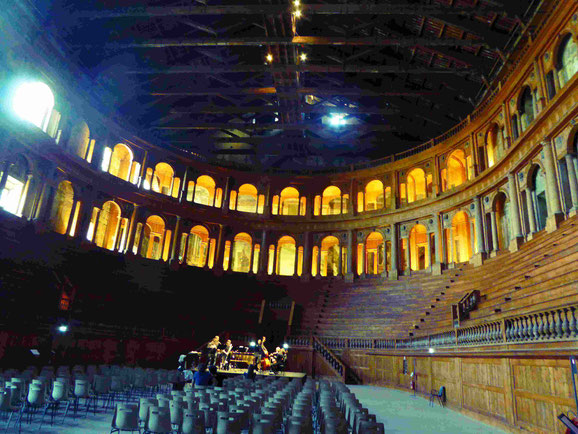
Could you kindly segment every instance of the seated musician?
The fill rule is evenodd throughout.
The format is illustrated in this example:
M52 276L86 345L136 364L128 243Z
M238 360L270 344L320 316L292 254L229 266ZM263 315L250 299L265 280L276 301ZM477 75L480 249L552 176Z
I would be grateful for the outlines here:
M286 367L287 357L287 350L283 348L277 347L275 352L274 355L274 361L272 362L271 369L273 372L277 372L284 371Z

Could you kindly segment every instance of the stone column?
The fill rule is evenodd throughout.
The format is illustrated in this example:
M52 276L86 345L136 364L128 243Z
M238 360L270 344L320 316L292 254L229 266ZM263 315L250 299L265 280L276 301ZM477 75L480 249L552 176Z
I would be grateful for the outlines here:
M170 259L169 257L170 262L172 262L176 260L178 261L178 251L177 246L179 242L180 229L181 225L181 218L180 216L176 216L176 221L174 230L171 242L170 255Z
M561 205L558 182L556 173L554 153L552 143L549 139L548 141L543 142L544 160L546 180L546 189L548 208L548 216L546 226L546 230L550 233L557 229L559 224L563 219L563 215Z
M443 260L442 237L443 232L442 227L441 219L436 215L435 244L435 263L432 264L432 274L437 275L441 275L441 271Z
M308 231L303 234L303 270L301 278L304 280L308 280L311 278L312 256L312 250L310 240L310 235Z
M352 264L353 264L353 231L349 230L348 233L347 256L346 265L347 263L347 271L345 274L346 280L352 281L354 276Z
M473 262L476 267L482 264L486 254L486 251L484 245L484 241L483 224L482 220L483 218L481 201L479 196L474 197L475 213L475 224L476 244L476 248L477 252L473 258Z
M454 245L453 236L453 227L449 227L449 236L447 241L448 245L448 268L453 268L454 266L454 254L453 249Z
M428 231L426 234L427 240L427 256L429 259L429 267L431 271L432 265L431 244L431 235Z
M136 232L136 227L137 225L139 205L134 203L133 207L133 211L131 215L129 223L129 227L128 238L126 247L125 252L129 252L132 248Z
M496 215L495 211L491 211L490 215L491 217L491 225L492 243L493 251L494 253L498 252L499 248L499 244L498 233L497 228Z
M578 183L575 170L574 163L574 156L570 154L566 154L565 157L567 171L570 190L572 202L572 206L569 211L569 215L572 216L576 215L578 211Z
M267 275L268 256L267 235L267 230L262 230L262 236L260 248L259 262L258 266L257 275Z
M508 185L510 198L511 210L510 220L512 233L509 247L510 251L514 252L518 250L522 241L522 232L521 227L519 203L517 186L515 176L512 172L508 176Z
M404 275L410 275L411 273L411 265L410 244L410 237L408 236L405 238L406 242L405 256L406 264L406 268L404 271Z
M530 189L526 189L525 192L526 202L528 213L529 230L528 239L532 239L532 234L536 232L536 221L534 205L532 197L532 192Z
M391 269L389 275L389 280L397 280L399 272L398 267L398 249L397 232L395 223L392 223L390 227L391 229Z
M229 209L230 194L231 186L231 182L232 182L230 177L227 177L225 185L223 189L223 196L222 205L221 210L222 208L223 213L228 213ZM195 190L196 188L196 183L195 185Z

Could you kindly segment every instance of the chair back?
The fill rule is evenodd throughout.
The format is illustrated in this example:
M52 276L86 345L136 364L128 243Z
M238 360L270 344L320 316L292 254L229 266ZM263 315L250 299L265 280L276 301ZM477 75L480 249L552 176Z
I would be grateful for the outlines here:
M192 411L186 411L183 415L183 421L181 429L181 434L205 434L205 419L204 412L200 410L196 410Z
M157 434L167 433L171 433L172 429L170 417L170 413L166 409L158 407L150 407L148 418L145 424L145 431Z
M44 387L34 386L36 385L31 384L28 391L27 400L28 404L32 406L40 406L44 405L45 399L45 391Z
M117 406L115 410L115 414L113 416L112 428L121 430L140 431L139 427L138 416L138 412L136 407Z

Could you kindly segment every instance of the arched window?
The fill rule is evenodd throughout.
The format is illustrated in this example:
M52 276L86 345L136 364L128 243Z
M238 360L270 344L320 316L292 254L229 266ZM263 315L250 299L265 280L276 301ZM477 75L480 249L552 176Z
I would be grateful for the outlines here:
M299 204L300 198L299 192L296 188L292 187L287 187L281 191L280 195L279 212L280 215L290 215L294 216L299 215Z
M151 187L153 191L167 195L171 195L172 191L172 186L174 174L173 168L167 163L161 162L156 165L152 179Z
M54 231L61 234L65 234L73 208L74 200L74 191L72 185L69 181L62 181L59 185L55 195L50 217L50 224Z
M21 216L25 201L27 196L29 183L28 178L29 168L28 163L22 155L18 155L13 161L13 163L9 166L7 178L4 188L0 193L0 208L14 215Z
M452 234L453 232L452 243L453 255L452 262L461 263L469 261L471 254L471 235L470 220L466 212L462 211L456 214L452 220Z
M495 164L498 157L498 142L497 144L498 136L498 127L496 124L492 124L488 131L486 135L486 143L487 157L488 165L487 163L488 168L491 167Z
M165 236L165 221L159 216L153 215L149 216L144 227L144 238L142 241L141 255L145 258L159 260L163 254L163 244Z
M533 200L536 217L536 230L539 231L545 228L548 214L547 209L546 184L545 172L538 165L534 170L531 180L532 184L532 200Z
M496 230L498 238L498 250L504 250L508 249L510 240L509 217L510 217L509 206L506 196L503 192L498 192L494 201L494 206Z
M458 186L462 184L467 181L467 174L466 159L464 151L460 149L456 149L448 156L446 165L447 167L446 174L447 188L448 190Z
M103 205L99 214L95 240L96 245L114 251L116 242L121 215L121 211L119 205L111 201L106 201Z
M522 132L525 131L530 124L534 119L535 115L534 110L534 100L532 92L529 86L525 86L520 98L519 105L519 112L521 127Z
M133 156L131 149L127 145L120 143L114 147L110 160L110 164L108 172L112 175L122 179L129 182L129 178L132 166Z
M206 175L202 175L197 178L195 190L194 195L194 202L200 204L209 206L213 206L215 197L216 184L212 177Z
M250 271L252 252L252 239L250 235L246 233L238 233L233 240L232 255L231 259L232 263L231 269L235 272L242 272L247 273Z
M258 209L258 204L259 198L258 191L256 187L250 184L242 184L239 188L236 194L236 207L232 208L242 212L253 213L257 213ZM232 199L230 205L234 205L233 201ZM234 194L234 191L230 192ZM231 198L234 196L231 194Z
M295 274L296 245L295 241L292 237L288 236L284 236L279 239L277 246L277 257L276 261L277 264L276 275L291 276Z
M207 262L207 257L209 245L209 232L204 226L198 225L192 228L189 235L187 248L186 263L189 265L197 267L204 267Z
M383 236L377 232L371 232L366 239L365 248L365 253L366 273L370 275L379 275L385 270L385 256Z
M568 33L561 42L558 52L556 67L559 79L560 85L562 87L569 81L578 70L578 47L572 35Z
M384 208L385 199L384 196L384 187L383 183L379 180L372 180L366 185L365 190L365 211L370 211Z
M321 204L322 210L321 215L337 215L342 213L342 202L341 191L338 187L334 186L329 186L323 191Z
M71 131L69 141L69 149L81 158L83 159L87 158L89 148L90 140L90 132L88 126L84 121L80 121L74 125Z
M340 246L338 238L331 236L327 236L321 241L320 270L320 274L323 276L335 276L339 275Z
M428 236L426 227L420 224L416 224L411 230L409 239L410 243L410 260L411 270L416 271L426 269L430 263L430 255L428 249Z
M44 131L48 130L51 116L55 103L54 95L49 86L41 82L28 82L22 84L16 89L12 103L13 110L19 117L33 124Z
M416 168L407 173L407 202L411 203L415 201L421 200L426 198L426 181L425 172L420 168Z

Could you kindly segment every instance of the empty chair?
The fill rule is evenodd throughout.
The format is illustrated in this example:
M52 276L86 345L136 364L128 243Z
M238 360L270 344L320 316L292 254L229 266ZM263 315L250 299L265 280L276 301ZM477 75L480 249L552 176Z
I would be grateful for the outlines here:
M138 418L138 410L137 406L126 405L124 404L118 404L115 408L111 424L111 433L116 432L128 431L132 432L136 431L140 433L140 430Z
M169 409L170 411L170 416L171 424L176 427L179 432L183 421L184 412L186 408L186 404L180 401L171 401Z
M110 387L111 381L110 377L108 377L101 375L94 375L94 388L93 393L94 391L95 407L96 407L99 398L102 398L103 402L103 407L108 408L110 400Z
M232 416L234 415L220 415L217 420L216 431L217 434L241 434L241 424L239 418Z
M12 392L17 393L17 388L10 387L6 388L4 392L0 396L0 413L4 414L9 416L7 421L6 430L8 430L13 417L16 413L18 419L18 423L21 424L21 412L22 404L16 405L12 405Z
M144 433L158 434L171 433L172 429L170 416L170 412L167 408L155 407L149 407L149 414L145 426Z
M181 429L181 434L205 434L206 431L205 426L205 417L204 413L200 410L196 410L192 411L186 411L183 415L183 421Z
M45 407L45 392L44 387L37 386L31 383L23 408L23 413L28 414L28 422L30 423L34 414L41 408Z
M152 407L157 407L158 405L158 400L151 398L140 398L139 407L139 412L138 416L139 420L143 425L147 423L146 422L148 418L149 412L149 408Z
M383 434L384 432L384 424L382 423L377 423L373 421L367 420L361 420L360 423L358 433L361 434Z

